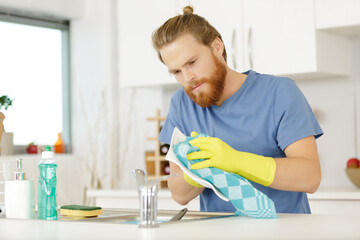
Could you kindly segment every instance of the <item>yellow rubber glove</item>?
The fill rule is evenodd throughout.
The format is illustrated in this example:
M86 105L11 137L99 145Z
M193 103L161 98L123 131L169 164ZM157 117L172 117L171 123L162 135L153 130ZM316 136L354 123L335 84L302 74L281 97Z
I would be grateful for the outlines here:
M197 187L204 187L204 186L194 181L194 180L184 173L184 178L186 182L192 186ZM190 135L191 137L195 137L199 134L197 132L193 131L192 131Z
M192 179L187 175L184 173L183 175L186 182L195 187L202 188L200 187L204 187L203 186ZM192 132L191 133L191 137L195 137L199 134L198 133L194 131Z
M203 186L192 179L186 174L184 173L183 175L186 182L195 187L202 188L200 187L204 187Z
M250 153L238 151L234 149L220 139L212 137L200 137L188 142L192 145L198 147L201 151L189 153L187 156L187 160L206 159L191 166L192 169L199 169L209 167L213 167L221 169L227 172L238 174L250 180L266 186L270 185L273 181L275 176L276 164L275 160L270 157L266 157Z

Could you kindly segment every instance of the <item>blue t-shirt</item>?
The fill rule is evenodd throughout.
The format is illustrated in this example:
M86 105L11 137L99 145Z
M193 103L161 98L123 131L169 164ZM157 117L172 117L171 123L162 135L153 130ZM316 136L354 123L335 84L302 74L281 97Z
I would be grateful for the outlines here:
M166 143L170 143L173 130L175 126L187 136L193 131L219 138L238 151L248 152L269 157L278 158L286 157L284 150L287 146L303 138L310 136L320 137L323 133L306 99L292 79L261 74L251 70L244 73L248 75L241 88L223 103L220 107L213 105L209 107L203 108L196 104L188 97L183 88L177 91L172 98L169 113L159 136L159 140ZM274 201L277 213L311 213L306 193L278 190L252 182L253 186L265 194ZM202 211L212 211L235 212L236 210L231 203L221 200L211 189L206 188L200 196L200 206Z

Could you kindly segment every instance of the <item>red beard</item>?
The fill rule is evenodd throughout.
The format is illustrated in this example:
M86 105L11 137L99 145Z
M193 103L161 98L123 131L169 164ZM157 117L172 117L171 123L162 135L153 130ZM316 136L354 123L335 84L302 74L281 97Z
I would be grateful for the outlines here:
M192 101L204 108L216 104L220 99L223 93L227 71L225 66L212 54L213 59L215 67L212 75L208 78L204 78L197 80L193 82L185 88L185 91ZM201 91L201 88L198 93L194 93L192 89L201 84L206 84L208 89L205 91Z

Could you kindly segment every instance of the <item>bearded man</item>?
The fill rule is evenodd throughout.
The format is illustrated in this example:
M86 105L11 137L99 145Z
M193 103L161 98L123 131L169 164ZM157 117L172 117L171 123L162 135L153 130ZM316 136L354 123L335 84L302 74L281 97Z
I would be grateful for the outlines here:
M152 40L160 60L167 66L169 71L183 87L175 93L172 99L168 115L159 137L160 142L170 143L172 133L175 127L188 136L198 133L204 133L211 137L201 137L191 141L192 145L198 147L200 151L186 155L189 160L204 159L206 160L191 166L194 170L206 167L213 167L242 176L251 181L252 185L272 199L278 213L311 213L306 193L314 193L320 184L321 171L315 138L320 137L323 133L306 99L294 82L289 78L260 74L252 70L242 73L237 72L229 68L226 62L226 53L224 44L218 31L202 17L193 13L192 7L188 6L183 9L183 13L168 20L153 33ZM212 211L235 212L234 206L229 202L222 201L210 188L205 188L187 176L176 164L170 163L171 174L179 175L169 179L168 184L174 200L183 206L200 194L200 207L202 211Z

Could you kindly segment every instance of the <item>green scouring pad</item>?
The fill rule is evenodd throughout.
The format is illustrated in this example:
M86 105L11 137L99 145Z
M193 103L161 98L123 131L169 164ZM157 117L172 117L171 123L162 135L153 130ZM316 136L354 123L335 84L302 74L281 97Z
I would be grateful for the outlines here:
M77 205L65 205L60 207L60 211L61 215L71 216L76 217L95 217L102 214L102 208L100 207L96 207Z

